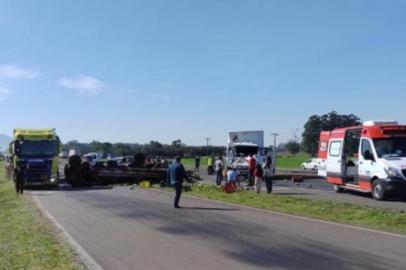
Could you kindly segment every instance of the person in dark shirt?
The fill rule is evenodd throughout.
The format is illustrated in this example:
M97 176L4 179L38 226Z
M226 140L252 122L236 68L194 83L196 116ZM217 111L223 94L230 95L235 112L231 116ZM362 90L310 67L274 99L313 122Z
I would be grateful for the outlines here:
M195 157L195 173L199 173L200 169L200 157Z
M183 165L181 163L181 158L177 157L175 162L169 166L168 170L167 171L167 181L171 184L175 191L174 208L178 209L182 207L179 206L180 197L181 198L183 182L184 180L188 181L187 175Z

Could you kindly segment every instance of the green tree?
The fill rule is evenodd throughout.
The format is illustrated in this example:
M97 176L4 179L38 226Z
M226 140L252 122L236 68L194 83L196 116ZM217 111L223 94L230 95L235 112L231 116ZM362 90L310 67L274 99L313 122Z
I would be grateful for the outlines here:
M295 155L300 152L300 143L294 140L290 140L285 146L287 150L290 154Z
M304 131L302 135L302 149L313 156L317 155L318 149L319 137L321 131L332 131L333 129L353 126L357 126L361 124L360 118L352 114L346 115L341 115L334 111L320 116L318 115L312 115L309 119L304 126Z

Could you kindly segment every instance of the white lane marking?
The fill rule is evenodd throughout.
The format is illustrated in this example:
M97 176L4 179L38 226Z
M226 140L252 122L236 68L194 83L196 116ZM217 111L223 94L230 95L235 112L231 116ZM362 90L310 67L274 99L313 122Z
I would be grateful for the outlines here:
M85 250L63 227L45 208L40 201L35 195L36 194L32 194L31 197L36 204L37 206L47 219L49 219L58 230L61 231L68 244L69 244L74 251L74 252L78 254L79 257L86 267L90 270L103 270L103 269Z
M214 200L207 199L194 196L190 195L184 195L184 197L192 198L193 199L200 200L208 202L213 202L225 205L252 210L269 214L275 214L281 216L310 221L324 224L329 225L363 231L367 232L374 233L395 237L402 238L406 239L406 235L399 234L395 233L387 232L364 228L346 224L336 223L308 217L304 217L270 210L263 209L242 205L235 204ZM168 193L170 194L171 192L164 191L156 189L149 189L157 192Z

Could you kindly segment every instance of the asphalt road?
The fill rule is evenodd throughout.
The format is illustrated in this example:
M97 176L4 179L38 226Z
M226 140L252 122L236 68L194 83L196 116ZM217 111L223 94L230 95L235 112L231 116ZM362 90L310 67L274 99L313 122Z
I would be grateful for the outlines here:
M406 237L364 230L279 214L237 207L201 200L184 198L181 203L185 208L178 210L172 208L172 194L148 190L130 189L130 187L117 187L113 189L72 191L30 191L64 228L104 269L120 270L125 269L189 269L352 269L405 269L406 261Z

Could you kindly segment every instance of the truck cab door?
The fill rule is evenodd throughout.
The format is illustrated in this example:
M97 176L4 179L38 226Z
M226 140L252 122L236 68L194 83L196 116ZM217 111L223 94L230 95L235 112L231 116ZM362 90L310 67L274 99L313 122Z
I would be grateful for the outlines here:
M329 143L328 151L328 155L326 167L327 173L327 178L328 182L335 184L339 184L337 185L343 184L342 174L343 170L343 148L344 140L342 139L331 139Z

